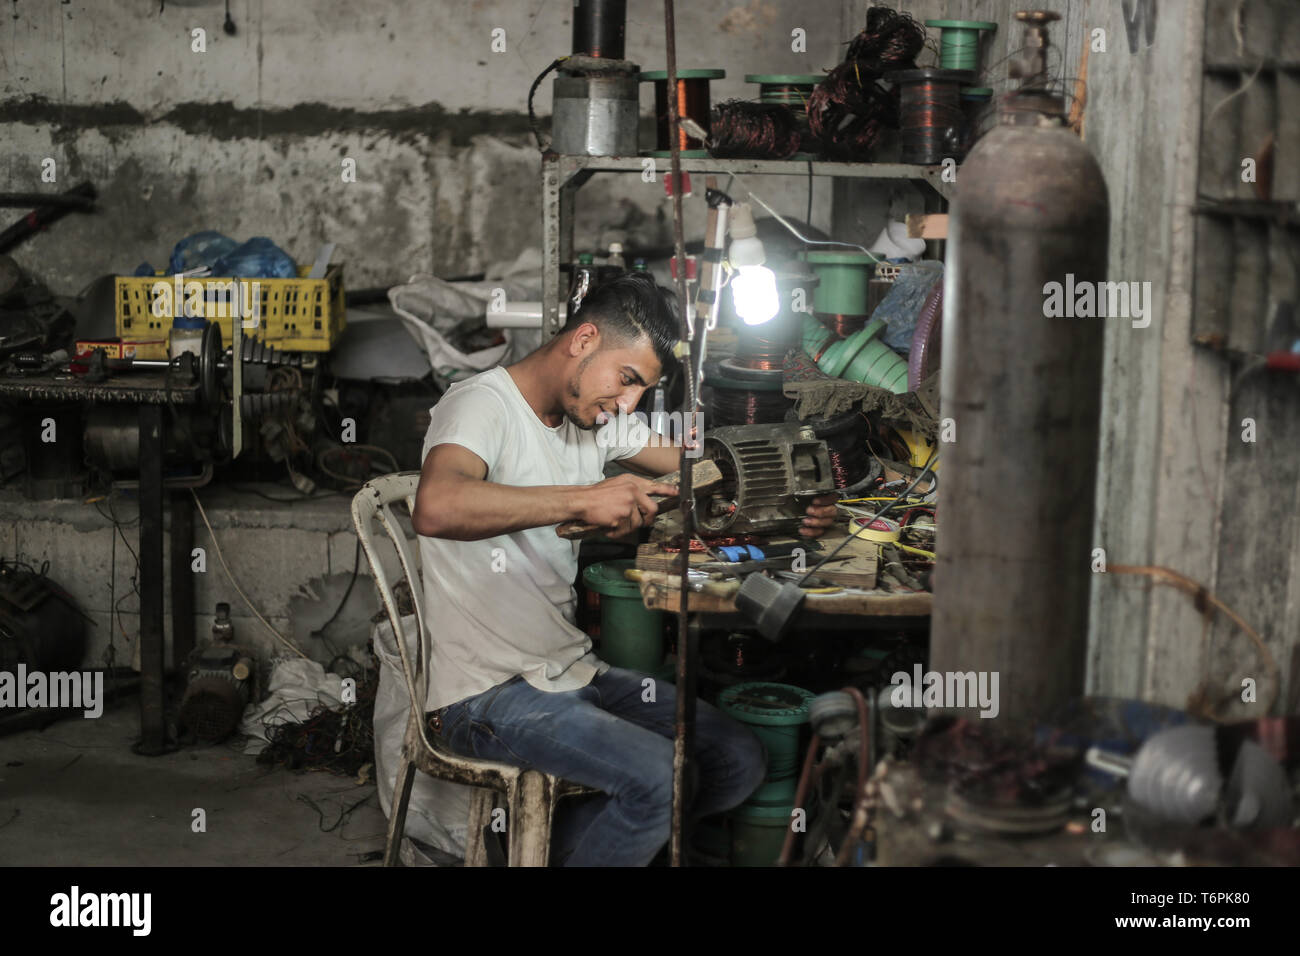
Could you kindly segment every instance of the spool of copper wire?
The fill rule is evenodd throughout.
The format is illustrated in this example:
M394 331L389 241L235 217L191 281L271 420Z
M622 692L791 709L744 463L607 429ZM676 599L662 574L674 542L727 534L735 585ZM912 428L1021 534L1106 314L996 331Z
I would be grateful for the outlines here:
M852 409L831 419L808 422L812 427L816 436L826 442L835 487L841 490L857 486L873 475L873 461L867 451L867 438L869 427L866 419L858 409Z
M725 78L725 70L719 69L677 70L675 88L671 94L676 98L679 118L689 117L707 132L710 128L710 80ZM640 73L641 80L654 82L655 98L656 145L651 155L670 153L672 147L669 126L669 91L666 71L649 71ZM707 155L704 142L689 137L679 126L677 133L680 151L691 156L702 157Z
M816 86L824 78L824 74L750 74L745 76L745 82L759 84L759 103L771 109L784 107L792 118L794 143L790 153L803 148L806 143L812 149L812 141L808 126L808 104ZM779 151L761 158L785 158ZM812 158L813 153L802 153L805 158Z
M713 391L712 414L708 424L709 428L730 425L755 424L773 424L783 422L787 412L794 404L779 391L760 391L749 389L720 388L715 386Z
M864 327L869 319L869 313L849 314L816 312L815 316L822 324L840 338L847 338Z
M713 398L706 417L706 425L710 428L725 425L778 423L784 421L786 412L793 407L793 401L783 394L783 373L779 365L773 369L763 369L741 364L737 358L723 360L705 377L713 390Z
M783 105L730 100L718 105L712 111L710 129L710 153L717 158L785 159L792 157L798 150L803 137L794 114L789 108Z
M964 155L964 115L960 98L961 87L974 81L974 74L968 71L926 68L893 72L888 78L898 85L900 96L900 163L935 166L948 157L959 161Z
M768 322L755 326L745 324L728 311L728 318L734 322L737 338L733 361L738 367L762 370L782 370L787 353L800 348L806 307L812 303L820 281L815 274L782 266L775 273L780 311ZM729 311L733 305L732 297L727 293L723 303Z
M798 342L791 336L786 328L782 326L772 330L777 336L746 329L740 334L735 355L735 363L743 368L780 371L783 367L786 354L792 349L798 347Z

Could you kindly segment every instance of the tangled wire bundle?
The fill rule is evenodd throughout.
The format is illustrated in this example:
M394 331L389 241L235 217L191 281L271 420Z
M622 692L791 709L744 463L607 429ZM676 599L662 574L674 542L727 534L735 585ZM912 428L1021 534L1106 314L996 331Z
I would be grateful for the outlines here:
M363 766L374 761L373 711L378 683L378 675L372 675L369 679L357 682L357 702L334 711L323 704L315 708L306 721L278 723L265 727L269 744L258 756L258 763L285 767L295 771L324 770L341 775L355 777Z
M792 110L784 105L731 100L720 104L712 110L710 124L711 156L722 158L785 159L798 151L801 139L798 123Z
M809 129L815 142L828 157L862 160L866 158L885 128L899 128L898 92L879 82L889 71L915 68L915 56L924 48L925 28L909 15L878 5L867 10L866 28L851 41L845 61L833 69L811 94L808 106Z

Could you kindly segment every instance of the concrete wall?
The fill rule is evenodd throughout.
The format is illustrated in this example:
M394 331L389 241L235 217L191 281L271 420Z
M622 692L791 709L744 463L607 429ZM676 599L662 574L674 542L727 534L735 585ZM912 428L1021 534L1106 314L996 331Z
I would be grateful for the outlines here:
M350 516L350 496L323 497L315 501L277 504L249 492L208 487L198 493L233 579L269 624L313 658L328 666L334 654L353 644L364 644L370 635L369 617L381 609L364 553L357 566L357 539ZM48 560L50 577L69 592L89 618L85 661L88 666L108 666L110 645L116 666L129 666L138 652L139 600L132 587L139 547L138 509L133 494L122 493L90 503L65 500L31 502L14 490L0 490L0 553L38 567ZM263 664L275 656L295 656L255 617L224 570L212 537L196 510L194 518L194 546L203 549L205 570L194 574L196 645L209 640L216 603L229 602L237 642L256 650ZM171 592L164 591L164 623L168 667L171 663ZM356 566L359 578L322 639L311 637L340 606ZM392 547L380 551L387 575L395 576L399 565ZM164 570L170 566L170 535L164 537ZM277 488L266 486L273 496L288 497Z
M89 178L101 191L98 215L70 218L22 245L14 255L60 292L74 294L100 273L132 271L142 259L160 266L179 237L211 227L236 237L269 235L299 259L310 260L322 241L336 241L350 287L391 285L420 270L450 276L475 272L540 244L539 160L525 111L529 83L551 60L570 51L570 3L509 0L439 3L422 0L232 0L235 36L224 34L222 0L169 0L159 3L37 0L14 4L0 20L0 189L53 192ZM678 68L723 66L728 77L714 85L714 100L756 94L742 77L751 72L817 72L837 62L841 38L839 0L711 0L677 5ZM603 175L582 190L578 246L599 248L631 231L642 242L672 243L662 185ZM647 70L664 68L662 6L645 0L630 4L627 55ZM779 178L766 197L803 214L806 184ZM536 110L550 116L550 76L537 91ZM58 184L41 182L42 160L56 160ZM806 30L806 53L791 52L791 30ZM822 190L815 219L828 223L830 190ZM356 159L357 182L343 183L341 161ZM192 29L206 30L206 53L192 52ZM504 52L492 52L493 30L504 30ZM646 85L641 110L650 114L654 97Z

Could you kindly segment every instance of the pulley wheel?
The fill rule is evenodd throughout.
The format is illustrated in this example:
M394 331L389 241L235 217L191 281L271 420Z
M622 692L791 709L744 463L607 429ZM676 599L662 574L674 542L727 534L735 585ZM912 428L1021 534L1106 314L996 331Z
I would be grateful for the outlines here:
M222 352L221 330L218 324L210 322L205 327L201 341L199 365L199 379L201 399L204 405L215 405L220 401L219 386L219 363Z

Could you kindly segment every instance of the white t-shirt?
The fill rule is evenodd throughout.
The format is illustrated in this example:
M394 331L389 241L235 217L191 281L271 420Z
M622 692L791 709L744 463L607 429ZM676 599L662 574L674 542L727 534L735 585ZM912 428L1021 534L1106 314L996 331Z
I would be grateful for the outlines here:
M548 691L580 689L609 667L592 653L592 640L574 625L579 542L562 539L550 525L470 542L419 536L431 668L427 709L437 709L479 693L520 674L535 688ZM582 430L567 420L554 429L544 424L524 398L506 369L498 366L451 386L432 409L421 461L436 444L452 443L465 447L487 463L486 481L511 486L585 485L602 481L607 462L637 454L645 445L617 446L598 430Z

